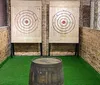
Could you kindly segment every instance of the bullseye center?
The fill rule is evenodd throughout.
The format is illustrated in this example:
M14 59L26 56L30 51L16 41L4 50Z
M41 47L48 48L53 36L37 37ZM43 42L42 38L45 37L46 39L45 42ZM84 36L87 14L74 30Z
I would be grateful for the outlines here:
M28 24L28 20L26 20L25 23Z
M65 24L66 22L67 21L62 21L62 24Z

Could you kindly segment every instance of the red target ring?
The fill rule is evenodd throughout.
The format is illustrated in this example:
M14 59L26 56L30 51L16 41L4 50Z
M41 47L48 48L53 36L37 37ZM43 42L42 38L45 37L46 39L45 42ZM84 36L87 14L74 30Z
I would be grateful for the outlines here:
M53 27L55 30L56 31L59 33L64 34L71 32L75 27L75 19L73 15L69 12L65 10L63 10L58 12L53 16L53 18L52 23Z
M23 10L21 11L16 15L15 20L15 25L18 30L19 31L23 33L30 33L34 31L35 31L38 26L38 20L37 15L33 12L29 10Z
M65 24L67 22L64 20L63 19L62 24Z

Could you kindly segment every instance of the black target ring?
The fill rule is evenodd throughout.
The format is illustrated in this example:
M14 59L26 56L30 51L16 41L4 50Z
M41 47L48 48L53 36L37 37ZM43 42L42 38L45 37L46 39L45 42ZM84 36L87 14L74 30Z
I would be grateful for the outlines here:
M65 10L63 10L58 12L53 16L52 23L53 27L55 30L56 31L59 33L64 34L71 32L75 27L75 19L73 15L69 12ZM63 20L65 21L62 21Z
M66 24L64 27L61 23L57 25L60 27L58 28L65 28L67 30L70 25L71 24ZM66 22L67 21L71 19L70 18L66 16L63 16L67 18ZM57 23L59 23L59 20L58 22L59 19L57 19ZM63 17L62 16L62 18L63 18ZM59 26L60 25L62 26Z
M58 22L56 23L56 27L58 28L58 30L63 31L63 29L62 30L60 28L63 28L63 26L59 26L59 24L58 23L59 23L59 19L56 19L57 20L56 22ZM68 27L66 27L68 29ZM56 15L59 16L59 15ZM61 15L60 16L61 16ZM61 18L61 17L60 17ZM66 31L66 30L65 31Z
M29 29L28 30L32 27L33 23L31 24L30 22L29 25L25 25L24 21L25 23L24 19L24 18L21 20L20 18L20 22L21 21L23 22L19 24L21 25L19 25L21 28L25 28L23 30L27 29L27 26L29 26ZM30 18L27 19L31 22L33 22L33 20L30 20ZM26 18L25 17L25 19L26 19ZM26 27L24 27L24 26L25 26Z
M23 20L21 24L20 22L19 25L18 25L20 29L25 30L23 31L32 30L34 26L34 25L35 24L31 23L30 24L27 28L26 24L25 26L23 26L24 24ZM19 18L20 20L19 19L17 23L21 21L21 18ZM32 19L31 22L34 22ZM32 18L31 15L30 17ZM27 16L28 16L28 15L27 14ZM30 19L29 18L29 20L30 20ZM33 27L32 28L32 26L33 26Z
M32 23L27 24L23 23L24 22L27 20L29 21L27 22L31 22L31 20L29 19L24 18L23 20L22 20L22 24L26 26L28 26Z
M32 19L32 22L33 22L33 20L34 20L34 22L36 21L34 19L36 19L33 16L31 16L29 14L35 14L31 12L31 13L29 11L27 12L25 11L25 13L24 12L23 13L21 13L21 15L19 16L20 18L18 18L18 20L17 20L18 22L17 23L18 28L20 28L19 31L24 32L24 33L28 33L34 31L35 29L32 28L35 28L35 25L33 25L33 23L31 23L31 25L27 27L26 26L22 26L23 21L22 23L19 23L21 21L21 17L23 17L26 16L26 18L29 17ZM35 24L37 24L35 23ZM33 17L33 18L32 17ZM19 24L18 23L19 23Z
M59 19L55 18L56 19L56 22L55 22L56 24L54 24L54 27L58 28L56 29L59 32L59 31L63 33L66 33L66 31L68 31L70 29L70 27L68 28L68 27L66 27L67 30L60 29L62 28L62 26L59 27L58 21L59 22ZM63 15L64 13L63 14L60 14L60 16ZM69 17L66 17L69 18L69 20L71 20ZM58 14L57 17L59 16ZM65 15L66 16L66 15ZM54 21L55 21L55 20ZM53 23L54 23L54 22Z
M60 26L62 26L64 28L69 25L66 24L64 25L62 24L61 24L63 21L64 20L67 24L68 21L64 18L63 18L59 21L61 21L60 24Z
M29 10L23 10L21 11L16 15L15 20L15 25L18 31L22 32L23 33L30 33L34 31L35 31L38 26L38 20L37 15L33 12Z

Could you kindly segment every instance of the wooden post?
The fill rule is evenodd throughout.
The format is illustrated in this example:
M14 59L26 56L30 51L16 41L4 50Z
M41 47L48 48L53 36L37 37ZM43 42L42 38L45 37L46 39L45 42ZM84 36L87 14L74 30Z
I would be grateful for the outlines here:
M83 0L80 0L80 25L79 23L80 27L83 27Z
M94 28L97 29L97 25L98 17L98 0L94 0Z
M6 0L0 0L0 26L6 26L7 22L7 15L6 4Z
M49 32L48 31L48 13L47 8L48 10L48 5L49 1L47 0L42 0L42 10L43 8L42 13L42 18L43 16L42 21L42 25L43 23L42 28L42 50L43 48L42 52L43 56L48 56L49 50L48 45L49 47L48 38L49 34L48 36Z

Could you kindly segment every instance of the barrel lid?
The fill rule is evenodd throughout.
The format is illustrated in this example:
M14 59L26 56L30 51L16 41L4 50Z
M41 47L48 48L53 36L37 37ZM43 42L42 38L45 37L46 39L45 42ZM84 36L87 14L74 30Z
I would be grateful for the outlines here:
M43 64L45 65L48 64L46 65L55 64L61 63L61 60L56 58L39 58L34 60L33 61L33 62L39 64Z

